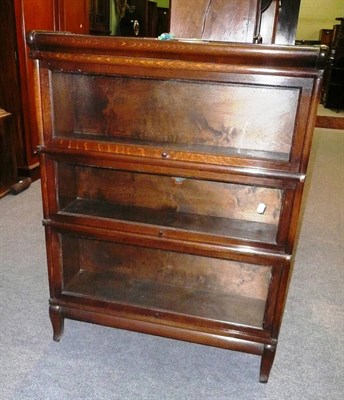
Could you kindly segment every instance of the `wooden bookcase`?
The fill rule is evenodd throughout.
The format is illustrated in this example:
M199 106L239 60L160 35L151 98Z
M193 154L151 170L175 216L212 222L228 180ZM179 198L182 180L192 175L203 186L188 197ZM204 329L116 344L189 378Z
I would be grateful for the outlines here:
M275 353L289 280L297 226L323 70L324 50L314 47L285 47L213 42L167 41L148 39L92 37L74 35L33 32L27 37L37 70L36 98L41 112L39 116L42 187L50 288L50 314L56 342L62 337L64 319L68 318L261 355L260 382L267 382Z

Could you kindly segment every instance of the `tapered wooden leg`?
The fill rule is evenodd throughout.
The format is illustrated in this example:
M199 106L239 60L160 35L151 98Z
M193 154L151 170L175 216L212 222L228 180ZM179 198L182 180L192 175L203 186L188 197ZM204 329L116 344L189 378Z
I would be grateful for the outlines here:
M59 342L63 334L64 326L64 319L61 315L60 310L61 307L57 305L50 305L49 310L49 314L53 329L53 340L57 342Z
M275 355L276 350L276 346L269 345L265 345L264 348L261 360L260 373L259 381L262 383L267 383L269 378L270 373L273 363Z

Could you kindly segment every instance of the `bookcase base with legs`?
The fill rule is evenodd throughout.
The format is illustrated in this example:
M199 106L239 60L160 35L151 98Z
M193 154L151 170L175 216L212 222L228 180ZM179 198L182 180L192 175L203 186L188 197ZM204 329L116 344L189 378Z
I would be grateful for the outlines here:
M261 356L260 382L267 382L274 359L290 275L297 226L323 69L324 49L314 47L285 47L213 42L160 41L152 39L108 38L41 32L33 32L27 37L36 69L36 98L39 110L41 176L50 290L50 316L56 341L60 340L66 318L255 354Z

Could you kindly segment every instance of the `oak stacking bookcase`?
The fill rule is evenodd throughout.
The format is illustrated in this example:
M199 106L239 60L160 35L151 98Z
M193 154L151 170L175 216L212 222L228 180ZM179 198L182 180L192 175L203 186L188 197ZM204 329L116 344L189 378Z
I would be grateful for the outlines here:
M35 67L36 100L40 111L37 116L40 136L41 177L50 291L50 315L55 341L60 341L66 318L261 355L260 382L267 382L274 359L290 276L301 203L326 53L325 48L247 44L186 40L161 41L153 39L94 37L50 32L30 32L27 37Z

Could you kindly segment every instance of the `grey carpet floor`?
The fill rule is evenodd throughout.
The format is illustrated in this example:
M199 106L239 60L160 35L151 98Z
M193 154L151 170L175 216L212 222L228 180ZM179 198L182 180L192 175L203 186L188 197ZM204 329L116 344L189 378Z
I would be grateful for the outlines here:
M343 299L344 289L343 211L344 193L344 131L316 129L311 160L311 165L304 204L304 215L292 279L275 361L268 385L258 384L259 357L89 324L66 320L65 333L60 343L53 342L48 312L48 288L39 182L35 182L28 190L17 196L7 196L0 200L0 400L39 400L156 399L163 400L244 399L305 400L344 399Z

